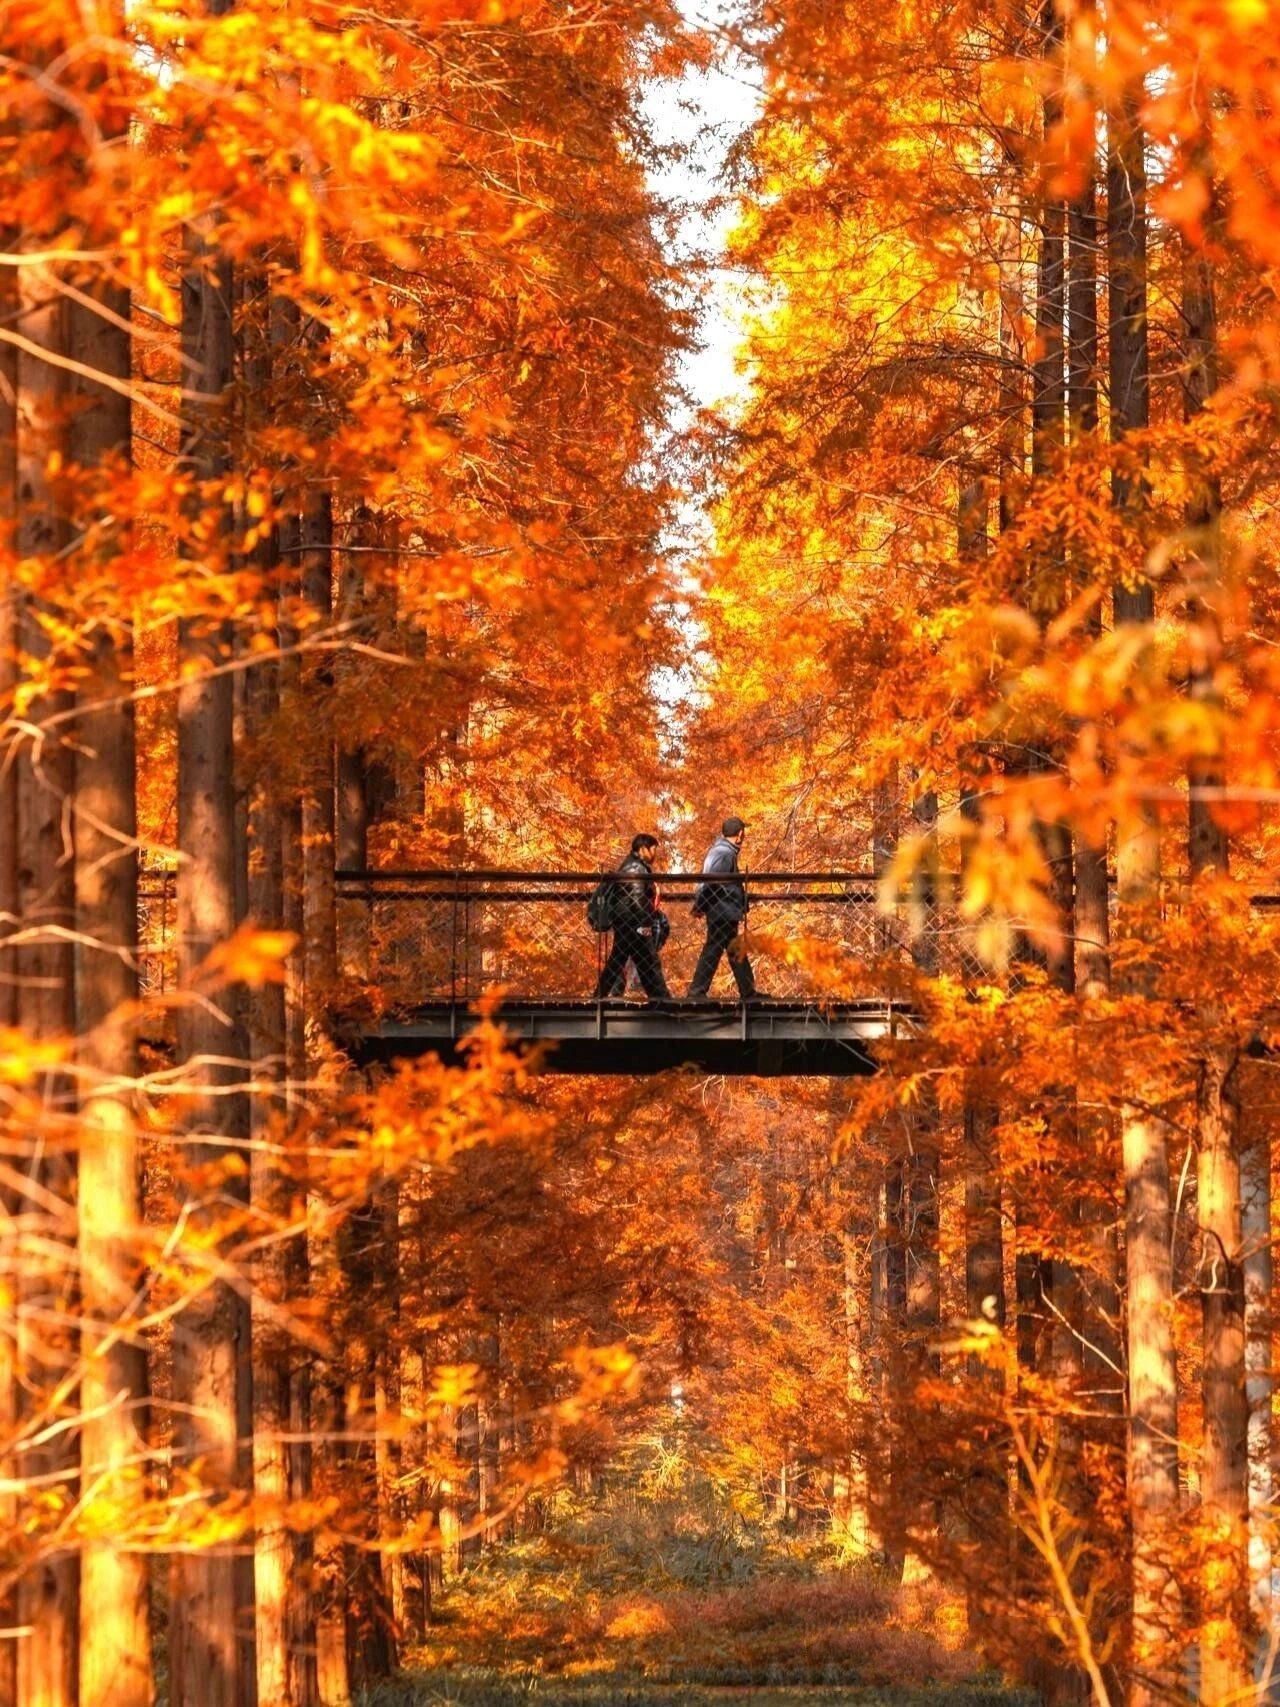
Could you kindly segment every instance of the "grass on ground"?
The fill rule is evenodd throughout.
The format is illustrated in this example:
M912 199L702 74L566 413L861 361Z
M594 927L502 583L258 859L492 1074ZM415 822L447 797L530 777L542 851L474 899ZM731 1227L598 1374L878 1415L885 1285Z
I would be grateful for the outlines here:
M762 1707L1013 1707L1029 1707L1030 1700L1004 1688L967 1647L963 1602L929 1578L899 1582L865 1561L853 1562L820 1537L797 1535L732 1489L710 1468L660 1447L587 1499L566 1489L542 1507L538 1532L492 1550L457 1577L437 1603L426 1643L405 1655L406 1672L393 1693L370 1691L366 1707L512 1707L523 1701L553 1707L698 1707L745 1699Z
M754 1707L1032 1707L1034 1697L1009 1691L991 1679L966 1684L913 1689L882 1686L708 1686L623 1682L552 1681L540 1678L499 1678L490 1673L457 1672L410 1673L398 1680L373 1687L356 1697L354 1707L733 1707L746 1700Z

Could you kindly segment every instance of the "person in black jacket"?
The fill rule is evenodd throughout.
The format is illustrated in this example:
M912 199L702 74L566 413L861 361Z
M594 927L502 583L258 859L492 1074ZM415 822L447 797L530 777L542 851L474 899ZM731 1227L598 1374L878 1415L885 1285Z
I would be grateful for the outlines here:
M629 854L621 862L613 889L611 912L612 945L596 987L595 997L598 1001L612 993L629 960L633 962L642 987L650 999L671 999L659 958L656 939L657 886L651 873L659 839L643 832L633 837Z
M726 952L743 1002L757 998L753 972L740 931L750 905L737 866L746 826L740 818L732 815L723 821L722 831L703 861L703 879L696 888L691 911L705 919L707 935L692 977L689 1000L705 999L722 955Z

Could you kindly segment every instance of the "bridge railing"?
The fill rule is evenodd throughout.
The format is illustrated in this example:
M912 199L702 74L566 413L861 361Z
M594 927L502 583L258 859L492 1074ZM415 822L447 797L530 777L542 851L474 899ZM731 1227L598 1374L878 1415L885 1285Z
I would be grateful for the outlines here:
M444 871L384 869L336 873L340 956L347 973L380 988L392 1009L436 1001L472 1002L499 985L515 1000L589 1000L611 939L589 929L585 904L603 874L590 872ZM975 952L974 927L920 886L887 913L877 905L877 880L869 873L744 873L752 905L747 924L747 944L761 989L784 999L809 999L827 992L823 981L788 961L784 948L801 940L832 950L832 961L868 964L897 959L923 970L984 980L993 974ZM144 993L157 994L176 988L176 872L168 865L143 867L139 899L139 955ZM699 874L655 874L672 929L661 959L673 995L684 996L706 933L689 908ZM1255 892L1250 903L1264 918L1280 916L1280 894ZM734 998L737 988L723 963L711 995ZM1166 908L1176 905L1176 889L1165 900Z
M435 1001L470 1003L497 986L518 1000L587 1000L592 997L611 939L588 925L587 903L602 873L570 872L380 870L337 874L342 959L349 972L379 986L392 1007ZM823 988L787 951L800 941L818 945L822 960L865 964L896 956L932 971L959 969L963 949L954 914L919 896L890 915L877 908L875 880L866 873L744 873L751 906L746 925L747 946L760 990L782 999L811 998ZM705 923L690 910L699 873L655 873L662 908L670 920L670 936L662 952L663 969L673 996L686 994L705 935ZM723 962L711 994L737 999L732 974Z

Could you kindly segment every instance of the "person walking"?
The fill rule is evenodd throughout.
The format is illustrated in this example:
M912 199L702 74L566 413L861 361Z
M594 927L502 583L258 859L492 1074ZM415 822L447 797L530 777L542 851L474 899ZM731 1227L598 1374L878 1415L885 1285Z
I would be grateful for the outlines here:
M628 960L633 963L643 991L650 1000L671 998L658 953L657 885L651 872L659 840L651 834L641 833L633 837L630 851L618 867L618 876L613 883L609 921L613 936L612 946L596 986L595 999L600 1000L614 993L615 986L621 982Z
M722 832L706 854L702 868L703 880L696 887L691 911L706 920L706 935L689 990L689 1000L705 1000L722 955L727 954L743 1002L757 998L752 967L746 951L743 929L749 905L738 864L746 827L742 819L732 815L723 821Z

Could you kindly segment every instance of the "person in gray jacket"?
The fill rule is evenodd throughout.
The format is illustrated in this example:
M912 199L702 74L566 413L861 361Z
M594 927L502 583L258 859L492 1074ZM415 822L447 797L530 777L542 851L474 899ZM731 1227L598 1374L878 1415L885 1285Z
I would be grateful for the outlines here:
M706 855L702 868L703 880L696 887L691 910L706 921L706 939L697 962L689 992L689 1000L705 999L721 958L726 952L743 1002L757 997L752 968L746 951L744 935L740 934L750 904L739 872L738 861L746 826L738 816L729 816L722 823L722 832Z

